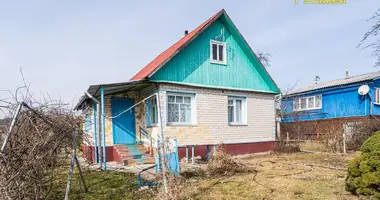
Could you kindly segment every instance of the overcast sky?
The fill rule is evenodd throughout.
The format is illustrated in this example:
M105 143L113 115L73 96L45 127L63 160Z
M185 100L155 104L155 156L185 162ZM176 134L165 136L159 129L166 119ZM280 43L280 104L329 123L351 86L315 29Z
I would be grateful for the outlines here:
M184 30L192 30L220 10L224 8L248 42L254 51L266 52L272 54L269 72L280 88L284 90L298 82L297 88L312 84L314 76L319 75L322 81L344 78L346 69L353 75L380 70L373 67L375 59L370 56L370 51L355 48L363 35L373 23L365 21L380 7L380 0L346 0L347 5L295 5L293 0L213 1L209 0L173 1L166 0L156 1L118 1L72 0L10 1L0 0L0 90L13 90L24 83L19 72L21 67L35 97L40 98L41 93L48 93L54 98L58 98L71 103L77 101L90 84L94 84L126 81L155 57L183 36ZM6 92L0 92L0 97L8 96Z

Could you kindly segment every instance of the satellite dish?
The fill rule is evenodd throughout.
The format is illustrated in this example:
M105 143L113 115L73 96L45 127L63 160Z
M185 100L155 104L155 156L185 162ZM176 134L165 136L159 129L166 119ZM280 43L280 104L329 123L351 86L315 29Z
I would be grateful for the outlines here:
M358 90L359 95L364 95L368 94L369 90L369 86L367 85L363 85L359 87Z

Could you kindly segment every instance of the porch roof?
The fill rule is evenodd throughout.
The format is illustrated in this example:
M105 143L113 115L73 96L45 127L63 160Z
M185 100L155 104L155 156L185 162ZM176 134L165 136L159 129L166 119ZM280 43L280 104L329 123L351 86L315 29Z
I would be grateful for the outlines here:
M153 83L146 80L136 80L138 81L133 81L114 83L104 84L92 85L91 84L87 90L88 93L99 100L100 94L100 89L103 85L104 89L104 94L105 96L113 94L116 94L124 92L140 90L148 86ZM86 104L92 100L88 97L88 96L84 94L74 108L76 110L80 110L84 109Z

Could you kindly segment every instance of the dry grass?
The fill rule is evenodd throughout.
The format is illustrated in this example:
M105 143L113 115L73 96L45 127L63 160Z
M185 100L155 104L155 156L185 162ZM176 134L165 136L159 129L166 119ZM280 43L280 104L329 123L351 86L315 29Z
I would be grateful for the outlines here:
M106 171L91 171L87 169L84 169L84 175L86 183L88 187L88 191L86 194L83 190L80 180L79 174L77 170L75 170L72 183L70 192L69 199L75 200L79 199L92 200L101 200L110 199L114 200L143 199L149 199L154 197L156 191L152 190L140 190L131 182L136 182L136 178L134 174L126 173L122 172ZM68 172L68 168L64 167L58 171L54 185L53 192L49 199L55 200L58 199L64 199L65 192Z
M258 172L256 173L235 173L234 175L226 174L210 177L206 171L195 171L184 178L169 177L171 181L170 187L174 193L169 195L169 199L251 199L284 200L297 199L301 200L318 199L329 199L353 200L358 198L345 191L344 186L344 182L346 175L346 170L334 170L321 167L321 166L339 169L345 169L348 161L354 157L353 154L346 155L326 153L295 153L293 154L283 154L254 156L246 158L235 159L236 162L242 163ZM89 193L83 194L76 176L71 197L74 199L160 199L160 195L151 190L143 191L139 191L129 182L137 180L131 175L114 172L86 172L85 177L89 187ZM65 182L68 174L64 173L62 185L60 188L64 189ZM203 169L207 171L207 165L203 164ZM316 165L314 166L305 166L301 164Z
M328 150L323 143L311 141L307 141L305 142L301 142L297 144L300 146L301 150L306 151L323 152L328 152Z
M354 155L343 156L336 154L320 153L316 154L300 153L294 153L296 154L279 155L257 156L241 160L244 163L253 167L258 171L257 175L253 173L244 174L214 178L205 178L188 184L186 193L183 196L184 199L282 199L356 199L358 198L345 191L344 186L344 182L346 175L346 171L328 169L320 167L304 166L301 164L313 164L317 166L325 166L339 168L346 168L347 163ZM291 163L294 165L288 164L284 163Z
M298 199L302 200L315 199L338 199L353 200L358 198L345 191L344 186L344 180L346 176L346 171L327 169L318 166L322 166L340 169L346 167L348 160L352 159L355 155L348 155L344 156L340 154L322 153L313 154L309 153L295 153L293 154L279 154L273 155L253 156L248 158L236 159L236 161L257 170L257 173L236 173L232 175L221 173L225 176L219 176L211 177L204 171L195 171L194 177L178 178L170 177L171 182L170 187L174 193L169 195L169 199L260 199L277 200ZM137 179L131 175L114 172L90 172L86 171L85 177L89 187L89 193L84 194L76 177L71 196L72 199L160 199L160 195L149 190L145 191L139 191L129 183ZM60 188L64 189L65 182L68 174L64 173L62 177L62 184ZM315 166L305 166L301 164L310 164ZM207 170L206 163L203 168Z

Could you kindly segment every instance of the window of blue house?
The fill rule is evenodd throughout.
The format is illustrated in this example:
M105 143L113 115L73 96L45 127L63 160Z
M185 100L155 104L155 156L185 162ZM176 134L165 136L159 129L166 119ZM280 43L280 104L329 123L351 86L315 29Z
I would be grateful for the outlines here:
M375 98L373 99L375 99L374 103L378 105L380 105L380 88L374 88L374 92Z
M322 107L322 95L317 95L313 96L309 96L307 97L295 98L293 101L293 110L296 111L308 110L317 109L321 109Z

